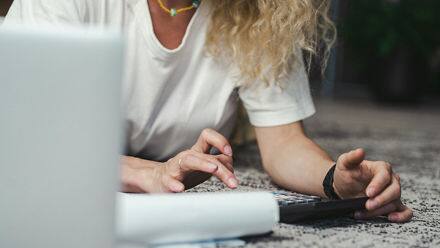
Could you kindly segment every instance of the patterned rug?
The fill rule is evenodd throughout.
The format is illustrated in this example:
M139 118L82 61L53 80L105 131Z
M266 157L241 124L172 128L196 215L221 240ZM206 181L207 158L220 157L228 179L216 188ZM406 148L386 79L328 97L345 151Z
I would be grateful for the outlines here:
M352 126L348 128L336 123L324 123L314 120L306 123L307 132L317 142L334 156L358 147L365 148L369 160L381 159L391 162L394 166L394 170L401 175L403 191L402 195L404 202L414 209L414 217L411 222L404 224L393 224L382 218L366 221L360 221L349 218L340 218L316 221L292 225L280 224L275 227L272 234L261 237L246 238L246 247L440 247L440 134L435 132L424 130L372 129L366 126ZM239 191L268 190L276 190L277 188L263 171L257 148L253 142L247 145L236 148L237 153L235 164L237 175L241 183ZM190 191L202 192L228 191L217 179L211 179Z

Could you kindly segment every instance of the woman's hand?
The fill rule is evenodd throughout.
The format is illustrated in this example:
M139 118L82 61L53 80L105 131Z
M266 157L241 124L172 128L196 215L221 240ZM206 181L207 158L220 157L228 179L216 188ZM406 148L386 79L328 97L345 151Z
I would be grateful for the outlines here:
M135 192L163 193L170 192L182 192L188 188L206 180L212 175L218 178L230 188L236 188L238 185L238 181L234 174L232 154L232 149L229 143L225 137L219 133L211 129L204 129L195 145L190 149L182 152L178 154L164 163L160 163L132 158L131 159L123 158L123 181L131 183L124 183L125 187L124 191ZM213 146L223 154L217 155L212 155L208 153Z
M389 220L393 222L405 222L411 219L413 215L412 210L403 204L400 199L401 195L400 177L394 173L390 164L382 161L370 161L364 160L365 154L362 149L358 149L341 155L338 160L334 175L334 187L337 194L343 198L361 197L367 195L369 199L366 204L366 211L359 211L355 213L355 218L362 219L366 219L378 216L387 215Z

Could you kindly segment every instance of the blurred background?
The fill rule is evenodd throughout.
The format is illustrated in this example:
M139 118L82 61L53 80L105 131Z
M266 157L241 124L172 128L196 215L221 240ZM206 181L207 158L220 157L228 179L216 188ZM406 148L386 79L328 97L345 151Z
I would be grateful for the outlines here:
M411 0L333 0L333 18L337 23L339 34L339 39L326 77L327 81L323 84L322 95L330 96L367 97L379 102L410 105L425 102L438 97L440 93L440 20L439 12L440 8L440 1L434 0L415 1Z
M361 137L346 145L346 150L358 145L363 138L367 138L382 130L380 148L385 150L386 146L400 139L400 145L409 147L416 142L429 142L439 134L440 116L440 0L333 0L332 17L338 28L338 39L324 79L320 78L319 67L310 74L311 85L317 107L317 114L305 123L311 133L320 137L318 133L324 130L340 130L341 139L345 132L356 133ZM402 153L410 151L400 150L393 153ZM425 144L430 150L434 147ZM398 133L392 138L392 133ZM326 124L334 126L329 128Z
M333 4L331 14L338 28L338 41L333 51L325 77L322 77L318 66L313 66L310 74L311 86L318 112L312 120L341 123L345 125L366 125L370 127L383 128L387 127L394 128L425 129L436 130L440 123L440 14L440 0L354 0L332 0ZM5 16L13 0L0 0L0 16ZM237 141L253 139L252 129L248 127L245 132L237 134ZM242 116L239 123L239 127L248 126L246 117Z

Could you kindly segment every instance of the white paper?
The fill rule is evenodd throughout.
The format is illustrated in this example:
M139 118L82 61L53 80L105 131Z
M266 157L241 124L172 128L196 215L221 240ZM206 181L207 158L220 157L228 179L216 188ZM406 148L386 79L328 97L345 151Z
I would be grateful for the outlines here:
M193 193L158 195L132 194L118 194L117 219L117 230L118 240L122 242L131 242L147 244L155 244L172 243L231 238L252 235L264 234L271 231L273 227L279 220L279 208L274 196L268 192L248 192L244 193Z

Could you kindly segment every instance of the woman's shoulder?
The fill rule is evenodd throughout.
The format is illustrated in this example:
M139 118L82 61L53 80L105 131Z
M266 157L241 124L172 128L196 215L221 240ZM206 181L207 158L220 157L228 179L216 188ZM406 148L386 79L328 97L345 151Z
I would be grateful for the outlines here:
M69 23L74 24L79 23L98 22L103 22L110 21L115 18L119 19L129 5L141 0L55 0L15 0L6 18L7 21L16 22L36 22Z

